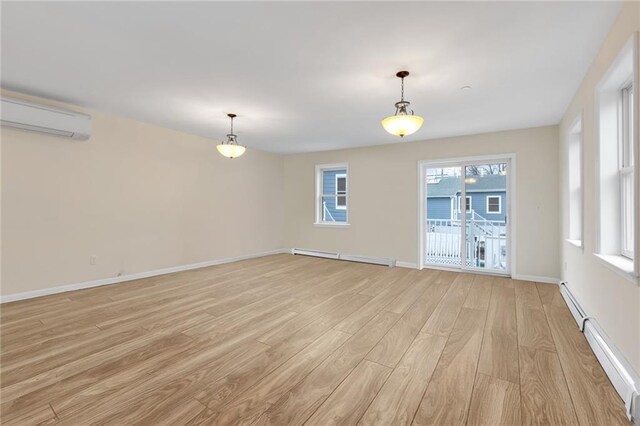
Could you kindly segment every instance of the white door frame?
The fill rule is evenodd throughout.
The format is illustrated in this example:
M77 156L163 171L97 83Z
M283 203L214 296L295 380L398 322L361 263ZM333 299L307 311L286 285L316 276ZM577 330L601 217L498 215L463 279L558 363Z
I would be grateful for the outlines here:
M516 246L516 233L517 225L516 210L514 206L516 198L516 153L481 156L448 158L433 160L423 160L418 162L418 227L419 231L417 263L418 269L422 269L426 266L424 253L425 245L425 217L427 205L426 190L426 169L436 167L447 167L471 164L480 164L492 162L507 162L507 177L506 181L507 191L506 201L507 233L507 270L502 273L494 271L472 270L473 273L512 276L516 275ZM468 269L462 268L454 268L429 264L428 268L460 271ZM461 241L466 240L465 231L461 226ZM462 193L464 197L466 185L462 185ZM463 225L467 214L462 215ZM461 257L466 257L464 248Z

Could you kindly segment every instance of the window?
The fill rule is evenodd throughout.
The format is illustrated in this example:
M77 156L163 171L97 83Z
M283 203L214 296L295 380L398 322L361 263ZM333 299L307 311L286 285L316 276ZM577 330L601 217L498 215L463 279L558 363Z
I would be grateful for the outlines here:
M620 155L618 172L620 189L620 211L621 215L620 238L621 243L620 252L623 256L633 259L634 255L634 148L633 139L634 141L633 117L633 86L630 84L622 88L620 92L620 116L619 123L620 127L619 136L619 149Z
M581 247L582 235L583 208L582 191L582 120L579 116L575 123L571 128L568 135L568 177L569 215L568 238L570 242Z
M637 283L640 274L636 251L638 236L637 184L638 141L637 122L637 89L634 85L637 78L634 69L638 59L636 52L637 36L630 38L599 83L596 90L597 135L598 139L597 162L597 228L596 255L606 266Z
M470 212L472 207L472 203L471 196L466 196L466 212ZM457 201L458 199L458 212L462 211L461 210L461 196L458 196Z
M501 204L501 196L487 196L486 199L486 211L487 213L496 214L500 214L502 213Z
M342 210L346 210L347 206L346 199L346 174L336 174L335 177L336 195L337 193L336 200L336 209Z
M326 225L343 226L348 225L348 164L329 164L316 166L316 218L315 223L319 225Z

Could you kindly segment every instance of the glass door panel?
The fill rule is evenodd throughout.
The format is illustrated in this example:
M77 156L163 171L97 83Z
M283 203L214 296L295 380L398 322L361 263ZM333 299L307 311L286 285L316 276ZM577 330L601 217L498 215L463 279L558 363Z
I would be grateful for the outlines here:
M465 213L463 218L465 233L464 257L466 258L463 269L482 270L500 273L508 272L507 197L507 184L508 162L496 162L496 163L468 164L464 166L463 196L457 201L462 207L464 198Z
M439 265L449 267L462 267L462 232L461 214L458 208L457 198L462 190L462 166L455 167L434 167L426 169L426 213L424 217L426 221L425 260L426 264Z

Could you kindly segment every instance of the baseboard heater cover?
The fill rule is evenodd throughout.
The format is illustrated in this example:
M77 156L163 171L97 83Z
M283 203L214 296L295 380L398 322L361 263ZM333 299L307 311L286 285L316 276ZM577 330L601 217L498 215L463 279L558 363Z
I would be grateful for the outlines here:
M339 259L339 254L337 253L326 252L303 249L295 248L291 251L295 255L301 255L317 257L332 259Z
M339 259L348 261L366 263L382 265L391 267L395 267L396 262L394 259L384 258L378 258L362 256L343 254L339 254Z
M597 358L614 387L625 403L628 418L636 425L640 425L640 376L629 363L598 324L596 320L585 313L569 289L566 282L560 282L560 291L566 303Z
M346 254L327 252L304 249L295 248L291 251L295 255L303 255L326 258L333 259L356 262L374 264L395 267L396 262L395 259L384 258L380 258Z

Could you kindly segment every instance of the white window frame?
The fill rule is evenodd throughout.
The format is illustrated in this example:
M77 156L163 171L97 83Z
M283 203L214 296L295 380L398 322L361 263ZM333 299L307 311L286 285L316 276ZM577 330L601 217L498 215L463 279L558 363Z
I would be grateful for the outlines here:
M349 192L349 163L334 163L332 164L321 164L315 166L315 182L316 186L315 191L315 217L314 226L321 227L344 228L349 226L349 205L350 201ZM345 173L340 173L346 177L346 195L347 204L345 210L346 222L339 222L323 221L323 198L332 196L337 198L337 185L336 188L336 194L323 194L323 172L334 170L345 170Z
M584 168L583 119L583 113L581 112L574 120L566 135L568 168L567 183L568 209L567 242L579 248L583 247L582 241L584 232ZM571 192L576 190L576 194Z
M489 214L502 214L502 197L499 195L489 195L487 196L486 197L486 213ZM498 200L498 210L499 211L495 212L489 210L489 201L490 199L494 199L497 198Z
M472 210L472 196L467 195L467 196L464 197L469 200L469 209L465 212L471 212ZM459 194L457 197L458 204L457 209L459 214L460 213L462 212L461 205L461 197ZM466 202L465 204L465 209L466 207Z
M622 172L632 174L633 196L630 215L633 221L633 253L622 251L623 219L622 215L621 172L620 134L621 100L621 92L631 81L634 85L632 128L633 164L637 165L639 160L638 145L638 98L637 93L638 73L638 33L633 33L598 84L595 91L596 129L597 143L596 158L597 162L596 211L596 248L593 254L604 266L621 276L636 284L640 284L640 262L638 262L640 217L637 190L639 183L637 168ZM629 258L629 254L636 255Z
M342 196L346 197L345 198L345 202L348 199L347 194L347 180L348 182L347 174L343 173L339 174L335 174L335 178L336 195L335 208L337 210L347 210L347 205L342 206L338 205L338 198ZM341 178L345 178L345 189L344 194L340 193L338 189L338 179Z
M417 166L417 227L419 231L419 236L416 247L416 262L420 270L426 267L438 269L457 271L464 270L458 267L450 267L426 263L424 254L427 241L427 225L426 218L428 206L427 191L427 169L432 168L464 167L470 164L482 164L498 162L507 162L506 175L506 198L504 206L504 211L508 218L506 222L506 229L507 269L501 272L493 271L489 272L473 269L473 273L503 276L514 276L518 273L516 259L518 259L518 245L517 241L518 217L517 211L514 207L514 202L518 199L517 192L517 162L515 153L506 153L504 154L485 155L470 157L462 157L434 160L419 160ZM461 216L461 228L465 228L465 217Z
M632 234L629 242L629 232L633 233L634 224L632 222L634 219L633 196L635 187L634 182L634 170L635 166L633 156L633 107L634 91L633 82L629 79L619 91L619 123L618 140L619 163L618 167L620 198L620 254L630 259L634 259L634 237ZM632 200L627 200L625 194L623 181L626 179L630 180ZM632 211L629 217L625 214L625 208L630 202ZM629 104L631 104L631 108L629 111ZM631 126L631 132L628 131Z

